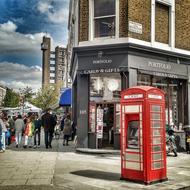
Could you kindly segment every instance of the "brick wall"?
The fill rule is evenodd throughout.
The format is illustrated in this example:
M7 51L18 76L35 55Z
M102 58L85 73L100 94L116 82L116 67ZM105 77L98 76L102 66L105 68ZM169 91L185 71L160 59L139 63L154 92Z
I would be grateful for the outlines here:
M89 0L80 0L79 9L79 41L88 41L88 37L89 25Z
M162 43L169 44L169 6L164 5L159 3L156 3L155 14L155 41Z
M129 32L128 36L134 38L150 42L151 40L151 0L128 0L128 17L129 21L137 22L138 23L142 24L142 28L143 32L142 34L138 34L131 32Z
M120 0L119 7L119 19L120 23L119 24L119 36L122 37L127 37L128 35L128 0Z
M175 12L176 21L175 25L176 31L176 42L175 40L176 48L178 48L188 50L190 50L190 0L176 0L176 14Z

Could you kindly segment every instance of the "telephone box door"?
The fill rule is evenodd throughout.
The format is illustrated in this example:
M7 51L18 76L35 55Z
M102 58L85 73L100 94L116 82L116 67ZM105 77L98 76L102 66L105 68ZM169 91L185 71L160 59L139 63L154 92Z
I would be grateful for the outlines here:
M136 108L137 112L133 113L125 113L124 118L125 119L124 126L123 141L125 141L126 142L122 142L124 146L123 147L122 168L122 172L124 176L130 179L142 179L143 175L143 158L142 133L142 114L140 111L142 106L140 105L130 105L132 106L126 105L128 106L125 106L128 110Z

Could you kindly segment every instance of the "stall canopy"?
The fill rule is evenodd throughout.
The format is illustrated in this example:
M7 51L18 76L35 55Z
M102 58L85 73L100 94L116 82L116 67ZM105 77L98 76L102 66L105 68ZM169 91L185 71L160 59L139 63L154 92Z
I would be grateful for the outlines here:
M62 106L71 106L71 88L65 88L62 93L60 97L59 105Z

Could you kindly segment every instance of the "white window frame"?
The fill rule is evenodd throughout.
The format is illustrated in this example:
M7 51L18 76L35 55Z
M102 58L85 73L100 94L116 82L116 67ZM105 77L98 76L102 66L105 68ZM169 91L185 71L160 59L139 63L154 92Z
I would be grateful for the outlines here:
M97 41L99 40L119 38L119 0L115 0L115 15L114 14L113 16L115 16L115 34L114 36L101 37L95 38L94 35L94 0L90 0L89 3L89 41L93 41L97 40ZM108 16L103 16L98 18L101 18L111 17L112 15L110 15Z
M160 48L169 47L171 47L173 50L175 47L175 0L151 0L151 44L152 46L156 46ZM169 44L166 44L158 42L155 41L155 15L156 3L160 3L168 6L169 8Z

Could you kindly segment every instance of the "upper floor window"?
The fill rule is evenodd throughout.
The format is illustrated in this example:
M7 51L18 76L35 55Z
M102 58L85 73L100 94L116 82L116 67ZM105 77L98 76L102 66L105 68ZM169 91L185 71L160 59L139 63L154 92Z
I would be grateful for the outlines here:
M94 36L95 38L104 37L115 36L115 32L116 14L116 0L94 0Z

